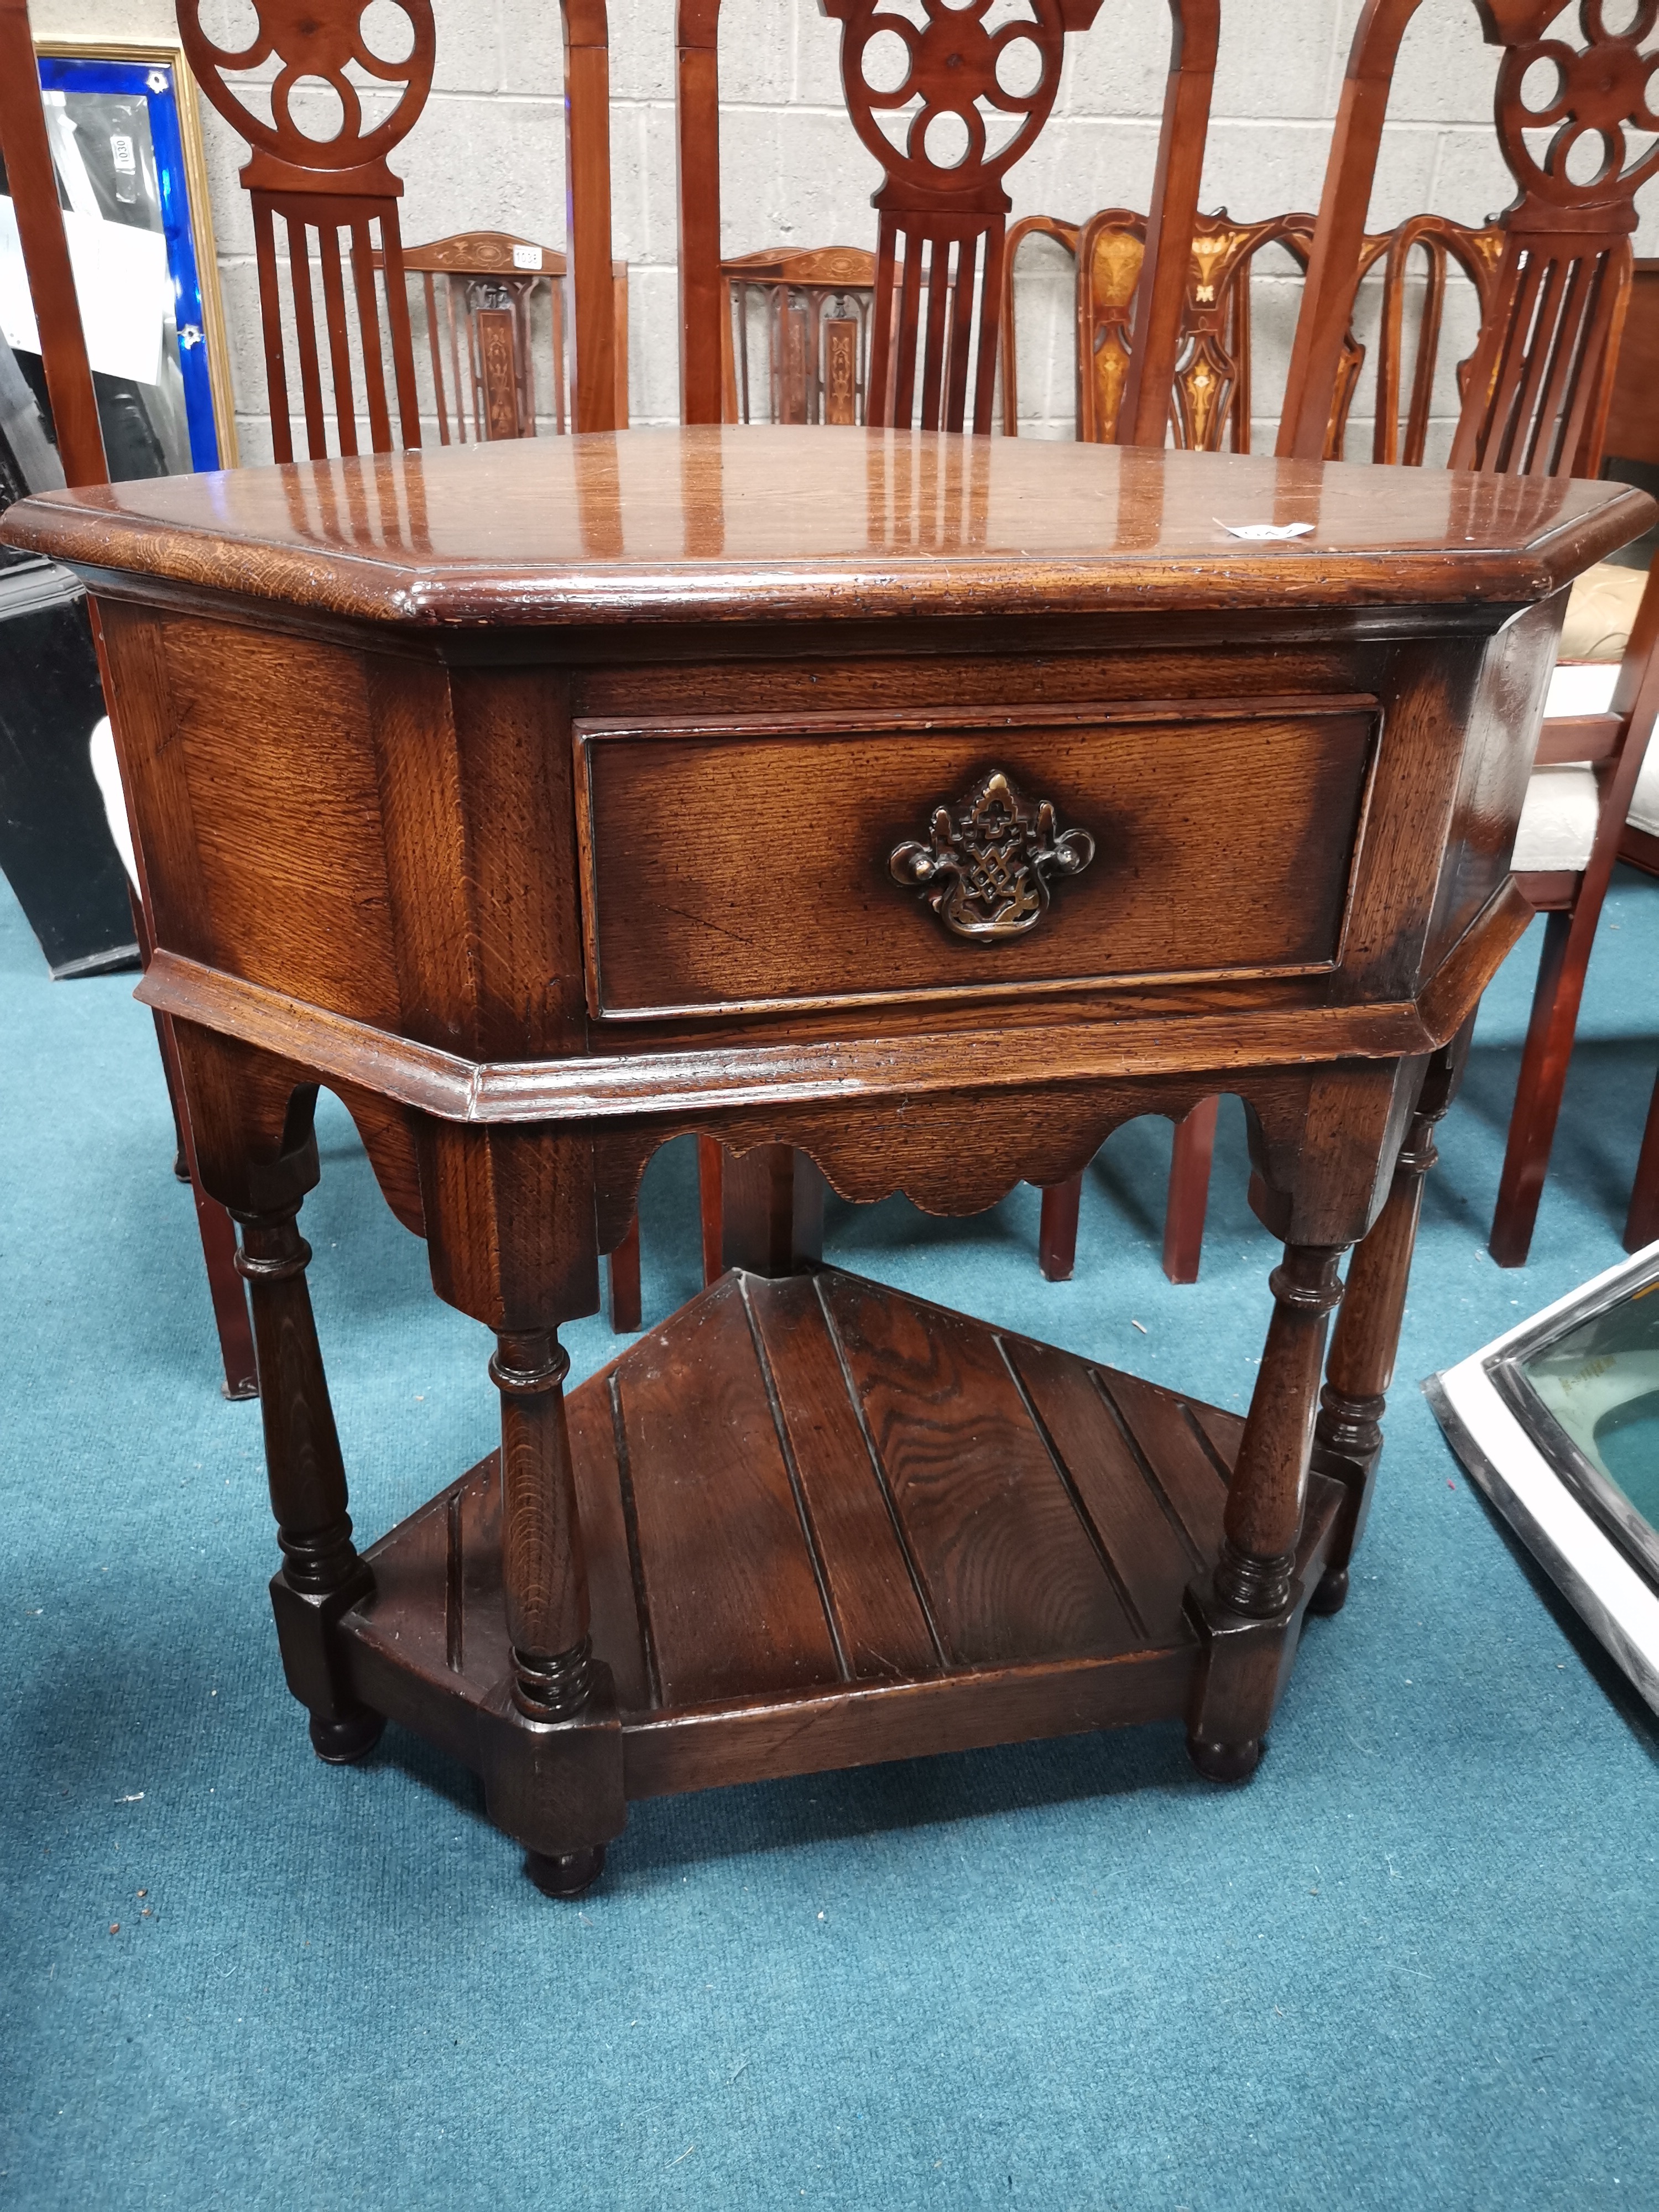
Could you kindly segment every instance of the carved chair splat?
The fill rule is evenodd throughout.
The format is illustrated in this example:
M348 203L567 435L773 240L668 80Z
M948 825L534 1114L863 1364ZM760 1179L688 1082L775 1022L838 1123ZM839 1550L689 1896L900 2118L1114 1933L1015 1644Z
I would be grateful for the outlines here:
M337 0L298 12L255 0L258 29L244 48L222 48L202 27L202 0L177 0L180 39L200 91L251 147L240 179L249 193L254 234L273 450L278 462L294 459L293 420L276 239L283 226L306 448L313 459L328 456L331 412L336 451L349 456L359 452L357 377L361 375L372 451L385 453L422 443L398 210L404 187L386 158L417 123L431 87L436 43L429 0L394 0L412 32L407 56L386 60L366 42L360 0ZM305 81L319 81L334 94L342 115L337 136L314 137L294 114L294 94ZM275 60L281 64L270 84L268 121L227 80ZM366 118L357 82L362 77L398 91L391 110L373 123ZM325 399L317 294L319 279L329 391Z
M872 427L991 430L1009 201L1002 179L1039 137L1054 102L1066 34L1089 29L1100 0L1027 0L1030 13L987 32L990 0L960 9L927 0L922 27L877 0L823 0L824 14L841 23L842 90L855 131L882 167L864 419ZM1218 0L1171 0L1173 46L1136 321L1141 334L1124 414L1125 439L1158 443L1175 362L1185 270L1196 207L1218 37ZM720 252L718 0L679 0L678 76L683 420L718 422L726 412L729 301ZM901 40L909 59L903 82L888 91L872 86L863 67L867 48L884 33ZM1037 74L1028 91L1009 92L1001 78L1005 56L1028 47ZM966 146L953 163L940 142L953 122Z

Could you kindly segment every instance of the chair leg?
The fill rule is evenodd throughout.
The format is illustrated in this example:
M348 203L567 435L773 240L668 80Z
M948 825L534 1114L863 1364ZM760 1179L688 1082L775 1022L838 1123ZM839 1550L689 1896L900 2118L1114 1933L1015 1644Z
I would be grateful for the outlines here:
M639 1218L636 1212L623 1240L608 1257L611 1324L614 1334L633 1334L641 1327L641 1249Z
M723 1212L725 1150L716 1139L702 1135L697 1138L700 1216L704 1285L713 1283L724 1270Z
M1659 1082L1656 1083L1645 1127L1623 1238L1626 1249L1633 1252L1659 1239Z
M822 1257L824 1185L814 1163L786 1144L767 1144L725 1158L721 1172L721 1245L723 1265L774 1278L787 1275L804 1261L814 1261Z
M1056 1282L1069 1280L1073 1273L1084 1174L1080 1171L1065 1182L1042 1189L1039 1234L1039 1266L1045 1279Z
M1185 1285L1198 1280L1219 1102L1218 1097L1210 1097L1196 1104L1176 1127L1167 1200L1163 1253L1163 1269L1170 1281Z
M168 1018L158 1012L155 1017L158 1044L178 1139L178 1158L191 1185L222 1364L224 1395L234 1401L258 1396L253 1336L244 1281L237 1268L237 1236L228 1211L207 1194L201 1182L193 1134L185 1102L176 1043Z
M1590 894L1587 880L1571 910L1550 913L1511 1120L1489 1249L1500 1267L1523 1266L1528 1254L1563 1095L1588 965L1603 896Z

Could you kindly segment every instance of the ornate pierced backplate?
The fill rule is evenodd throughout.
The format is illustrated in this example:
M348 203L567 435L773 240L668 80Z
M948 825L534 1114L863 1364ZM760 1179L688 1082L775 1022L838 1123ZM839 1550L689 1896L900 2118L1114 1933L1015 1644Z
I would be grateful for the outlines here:
M1019 0L1020 13L991 30L986 18L1007 13L1002 0L969 0L966 6L951 6L946 0L922 0L902 13L888 0L826 0L826 12L843 24L842 65L845 98L856 131L886 172L887 184L875 204L908 212L932 203L1006 209L1000 179L1041 132L1058 91L1066 21L1060 0ZM883 69L880 46L888 44L892 65Z
M374 51L362 33L368 0L253 0L258 33L243 48L230 51L214 43L201 25L202 0L177 0L180 39L201 93L258 154L303 171L346 172L379 164L417 121L431 86L436 40L430 0L391 0L409 22L409 52L390 58ZM291 112L293 94L306 81L319 81L336 95L342 112L334 137L313 136ZM282 65L269 87L270 122L242 99L225 76L259 70L274 57ZM388 113L367 129L359 88L369 84L398 86L401 94ZM258 101L264 86L246 88Z
M1495 91L1498 131L1506 161L1532 208L1586 213L1613 204L1629 210L1628 228L1634 228L1633 197L1659 170L1659 114L1652 105L1659 51L1643 51L1659 24L1659 0L1581 0L1577 13L1583 48L1561 37L1541 34L1567 11L1561 0L1492 0L1487 11L1506 49ZM1626 18L1616 31L1608 27L1608 14Z
M881 214L866 415L872 425L908 427L917 415L921 428L989 432L1000 296L1000 259L1008 199L1001 180L1041 134L1059 91L1066 33L1087 27L1101 2L1095 0L823 0L825 13L842 25L841 65L844 95L854 127L885 174L872 203Z
M890 872L899 884L921 890L927 903L952 933L976 941L992 942L1023 934L1040 922L1050 904L1049 872L1074 877L1089 866L1096 853L1093 836L1082 828L1057 832L1055 810L1050 801L1030 802L1000 770L990 772L955 805L940 804L933 813L927 842L908 841L895 848L889 858Z

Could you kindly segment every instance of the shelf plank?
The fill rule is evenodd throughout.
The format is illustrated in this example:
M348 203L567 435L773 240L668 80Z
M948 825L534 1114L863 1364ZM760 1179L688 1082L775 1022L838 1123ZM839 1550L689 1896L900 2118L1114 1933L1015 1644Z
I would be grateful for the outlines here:
M610 1378L620 1398L623 1437L637 1523L644 1605L665 1705L688 1706L738 1694L766 1694L837 1682L845 1677L736 1275L728 1275L615 1363Z
M1143 1640L1127 1613L990 1329L981 1323L917 1304L860 1279L827 1270L817 1279L868 1436L918 1568L949 1660L958 1668L1129 1650Z
M854 1680L921 1678L943 1670L945 1661L847 1389L838 1354L813 1280L799 1278L754 1287L749 1306L773 1379L786 1432L816 1536L842 1647Z
M1213 1561L1219 1548L1226 1485L1204 1437L1195 1426L1184 1400L1157 1386L1116 1370L1097 1370L1099 1385L1109 1394L1161 1491L1175 1511L1192 1547L1194 1565Z
M1094 1370L1075 1358L1029 1340L1006 1340L1007 1352L1065 1468L1100 1546L1146 1640L1157 1644L1190 1640L1182 1608L1182 1595L1194 1571L1190 1551L1159 1496L1154 1492Z
M648 1618L641 1602L637 1539L629 1527L617 1443L617 1386L613 1370L574 1393L567 1402L579 1516L586 1554L594 1651L611 1668L619 1708L626 1712L648 1710L661 1703L648 1646Z

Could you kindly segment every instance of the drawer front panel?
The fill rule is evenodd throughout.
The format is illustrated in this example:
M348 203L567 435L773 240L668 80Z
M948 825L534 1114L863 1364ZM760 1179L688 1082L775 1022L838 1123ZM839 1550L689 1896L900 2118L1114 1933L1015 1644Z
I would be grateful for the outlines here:
M1304 972L1335 963L1377 719L1374 700L1252 702L1199 710L1128 706L1042 719L1012 710L945 719L799 718L788 726L751 719L575 726L589 1011L611 1019L835 1006L956 994L997 996L1096 981ZM1045 900L1030 927L987 939L956 933L913 882L895 880L894 852L930 850L936 809L954 809L997 773L1028 806L1052 805L1050 843L1085 831L1044 873Z

